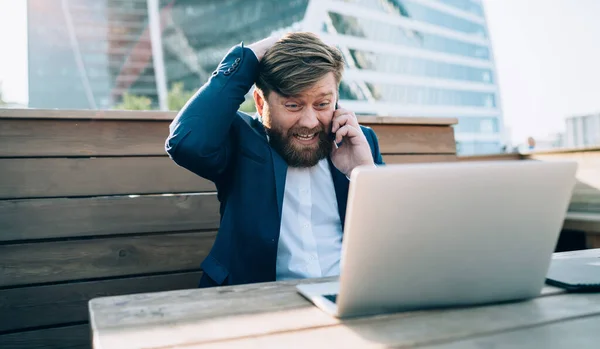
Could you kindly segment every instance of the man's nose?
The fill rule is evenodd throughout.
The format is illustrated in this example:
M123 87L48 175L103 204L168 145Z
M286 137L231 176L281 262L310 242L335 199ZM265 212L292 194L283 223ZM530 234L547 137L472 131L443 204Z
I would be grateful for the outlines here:
M305 110L300 120L299 121L299 126L310 129L316 128L319 124L319 121L317 112L311 108L306 108L309 110Z

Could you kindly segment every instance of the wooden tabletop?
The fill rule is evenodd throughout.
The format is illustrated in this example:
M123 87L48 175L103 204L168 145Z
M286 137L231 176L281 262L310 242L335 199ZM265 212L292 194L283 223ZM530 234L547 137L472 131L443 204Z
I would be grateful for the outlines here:
M197 289L92 299L89 303L94 349L141 348L147 349L220 348L232 347L255 348L303 348L338 347L343 348L366 347L370 348L389 347L464 348L597 348L600 338L600 293L569 294L558 288L545 287L540 297L532 300L475 307L409 312L359 318L341 321L326 314L299 295L295 289L296 282L277 282L207 289ZM557 259L579 257L581 253L556 254Z

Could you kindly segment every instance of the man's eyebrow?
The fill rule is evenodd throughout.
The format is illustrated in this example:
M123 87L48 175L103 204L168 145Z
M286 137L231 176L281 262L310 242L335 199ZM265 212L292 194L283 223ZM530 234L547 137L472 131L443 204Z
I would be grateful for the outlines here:
M321 98L329 96L333 96L335 94L332 92L324 92L319 94L318 94L314 97L317 98Z
M288 99L303 99L304 97L305 96L301 94L297 94L299 95L285 96L282 95L283 98ZM319 98L327 96L332 96L335 94L332 92L324 92L314 96L317 98Z

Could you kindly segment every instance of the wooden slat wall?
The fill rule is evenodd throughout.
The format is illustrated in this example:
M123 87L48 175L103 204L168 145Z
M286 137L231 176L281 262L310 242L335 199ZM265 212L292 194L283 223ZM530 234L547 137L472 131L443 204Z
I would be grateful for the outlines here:
M75 325L34 330L23 332L0 335L0 348L15 349L91 349L91 335L88 323Z
M87 308L88 299L99 296L161 291L197 287L201 275L200 264L212 246L219 223L219 205L213 184L174 164L163 150L170 120L101 119L52 118L43 113L37 119L3 118L0 111L0 315L0 348L90 348Z
M92 298L106 296L160 291L165 289L165 285L169 285L174 289L183 289L196 288L202 272L190 272L104 280L73 283L68 283L31 287L13 288L0 290L0 314L8 321L0 321L0 332L56 325L67 325L73 323L86 322L88 318L87 303Z
M381 154L455 154L456 148L453 129L449 127L429 126L399 125L368 125L376 132L379 142Z
M169 121L97 120L75 120L69 119L51 120L5 119L0 122L0 157L38 157L42 156L63 157L108 156L165 156L164 144L169 132ZM370 123L370 119L365 117L366 122L360 124L371 127L377 133L382 153L397 154L455 154L455 147L454 133L449 121L447 125L393 124Z
M452 154L420 154L416 155L398 154L388 154L383 156L385 164L399 164L422 163L449 162L457 161L456 155Z
M166 155L164 148L165 141L169 133L169 121L101 120L50 119L7 119L0 121L0 156L21 157L62 156L120 156L129 155L136 156L147 155L162 156Z
M212 246L219 223L219 205L213 184L177 166L165 154L164 145L174 113L152 112L123 112L0 110L0 315L0 348L90 348L86 301L99 296L161 291L196 287L201 275L200 264ZM361 123L373 128L377 134L384 159L389 164L456 160L454 134L451 126L457 120L412 118L397 122L398 118L361 117Z
M153 195L133 197L125 196L114 196L82 198L31 199L0 200L0 242L4 241L109 235L124 234L170 232L168 231L216 230L219 225L219 203L215 193L165 196Z
M94 196L108 195L131 194L175 193L216 191L213 184L186 170L176 165L167 157L111 157L107 158L10 158L0 159L0 198L57 197Z
M45 283L154 273L159 272L178 272L184 270L197 270L201 262L207 255L215 237L215 232L148 235L130 237L118 237L45 242L26 244L4 245L0 246L0 264L4 269L0 283L0 287L13 286L22 286Z
M374 123L363 123L363 125L371 127L376 132L379 142L380 149L383 159L386 164L407 164L414 163L447 162L456 161L456 146L453 129L450 125L425 125L421 124L409 125L382 124Z

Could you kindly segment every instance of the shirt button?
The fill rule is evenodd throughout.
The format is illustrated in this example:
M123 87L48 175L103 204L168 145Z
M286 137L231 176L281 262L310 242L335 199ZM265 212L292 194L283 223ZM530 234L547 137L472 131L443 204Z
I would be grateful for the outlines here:
M311 225L307 223L302 226L305 228L309 228L310 226Z

